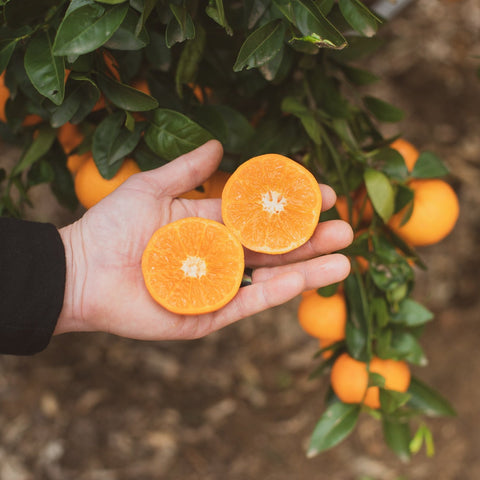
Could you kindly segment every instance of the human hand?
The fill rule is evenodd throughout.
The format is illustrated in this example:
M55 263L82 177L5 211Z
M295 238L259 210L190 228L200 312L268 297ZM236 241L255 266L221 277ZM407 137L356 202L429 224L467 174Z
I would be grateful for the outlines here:
M54 334L76 331L101 331L131 338L147 340L190 339L204 336L243 318L284 303L306 290L320 287L343 280L349 274L350 264L344 255L330 253L350 245L353 237L352 229L346 222L335 220L320 223L311 239L304 245L293 251L282 255L269 255L245 251L245 266L253 268L252 284L241 288L232 301L216 312L191 316L184 316L171 313L154 301L145 287L141 267L142 254L152 234L161 226L181 218L196 216L221 221L221 199L188 200L176 197L204 182L217 168L224 152L218 141L210 141L197 149L157 169L134 175L110 195L89 210L76 222L59 230L66 249L67 274L64 304ZM322 210L330 209L335 203L335 194L329 186L321 185L323 201Z

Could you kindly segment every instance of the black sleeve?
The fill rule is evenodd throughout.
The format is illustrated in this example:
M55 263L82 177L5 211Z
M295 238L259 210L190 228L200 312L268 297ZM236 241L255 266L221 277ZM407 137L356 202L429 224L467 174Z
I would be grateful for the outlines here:
M65 285L66 264L64 246L58 231L54 225L0 217L0 354L32 355L46 348L54 331L58 317L62 309Z

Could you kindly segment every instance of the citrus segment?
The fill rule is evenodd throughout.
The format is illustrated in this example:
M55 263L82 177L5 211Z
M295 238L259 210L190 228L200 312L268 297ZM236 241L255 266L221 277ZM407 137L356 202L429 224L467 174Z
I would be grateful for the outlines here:
M162 227L153 234L143 254L142 261L142 270L146 286L153 299L170 311L181 314L200 314L215 311L227 304L238 292L243 277L244 267L243 247L233 234L221 223L206 218L190 217L173 222Z
M277 254L285 253L302 245L311 237L319 221L322 200L320 188L314 176L306 169L295 161L278 154L267 154L252 158L241 165L230 177L225 185L222 195L222 215L224 223L240 240L243 245L251 250L264 253Z

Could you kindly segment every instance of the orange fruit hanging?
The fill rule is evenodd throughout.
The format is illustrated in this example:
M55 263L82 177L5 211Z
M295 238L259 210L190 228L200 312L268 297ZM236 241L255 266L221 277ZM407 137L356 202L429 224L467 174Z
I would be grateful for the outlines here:
M380 392L377 386L368 387L369 376L368 371L382 375L385 380L384 388L390 390L401 392L406 392L410 384L411 374L407 363L403 361L398 361L390 359L381 359L377 357L373 357L367 369L367 363L359 361L344 353L337 358L332 366L331 375L331 384L335 393L340 400L345 403L362 403L371 408L376 409L380 408Z
M143 78L138 78L140 79L136 79L132 84L132 87L148 95L151 95L151 93L147 80Z
M241 165L229 178L222 192L222 217L225 224L240 240L243 245L253 251L272 254L281 254L292 250L302 245L309 240L318 224L322 202L321 192L315 177L305 168L293 160L278 154L267 154L252 158Z
M413 246L422 246L431 245L440 241L444 238L453 230L459 215L459 203L456 193L448 183L440 179L417 179L409 182L408 186L412 189L414 193L412 214L407 222L401 226L405 213L405 209L397 213L390 219L389 224L394 231L407 243Z
M134 160L130 159L126 159L118 171L113 178L108 180L102 177L98 170L93 158L90 156L79 168L75 177L74 184L76 194L79 201L86 209L90 208L112 192L133 174L140 172L140 169Z
M57 136L58 140L62 146L65 153L68 154L75 148L81 144L84 138L84 137L78 126L69 122L67 122L58 129Z
M403 157L408 170L410 172L412 171L419 156L419 152L414 145L402 138L398 138L398 139L391 143L390 146L393 149L397 150Z
M339 340L324 339L320 338L319 341L319 348L322 349L326 348L332 345L338 341ZM323 359L327 360L333 356L334 351L335 350L331 349L330 350L326 350L321 353Z
M9 90L5 84L4 80L5 78L5 71L3 71L0 75L0 121L5 122L7 121L5 111L6 103L10 95L10 91Z
M198 187L183 194L179 196L182 198L192 199L213 198L221 198L224 186L231 174L227 172L221 170L217 170L202 184Z
M67 157L67 166L68 170L73 174L71 175L75 175L83 164L91 157L91 152L87 152L83 154L72 154Z
M244 272L244 258L243 247L235 236L221 223L207 219L195 217L189 217L166 225L157 230L150 239L142 257L142 271L146 286L153 299L169 311L180 314L201 314L216 311L228 303L238 292Z
M358 222L358 212L353 204L353 199L352 202L352 209L350 217L348 202L347 197L343 195L338 195L335 205L335 209L336 209L340 219L348 223L353 226L356 226Z
M317 338L327 340L337 341L345 338L345 329L347 317L347 308L345 298L343 293L338 292L328 297L321 296L317 293L302 296L297 313L299 323L303 330L310 335Z

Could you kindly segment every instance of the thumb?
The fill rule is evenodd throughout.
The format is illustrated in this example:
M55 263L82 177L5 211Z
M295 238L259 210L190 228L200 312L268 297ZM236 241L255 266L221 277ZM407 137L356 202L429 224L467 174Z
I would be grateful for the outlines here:
M199 147L175 159L163 166L140 174L149 177L149 183L153 184L153 188L157 189L167 196L177 196L193 189L208 179L217 168L222 158L223 150L221 143L216 140L210 140Z

